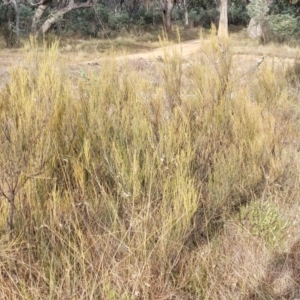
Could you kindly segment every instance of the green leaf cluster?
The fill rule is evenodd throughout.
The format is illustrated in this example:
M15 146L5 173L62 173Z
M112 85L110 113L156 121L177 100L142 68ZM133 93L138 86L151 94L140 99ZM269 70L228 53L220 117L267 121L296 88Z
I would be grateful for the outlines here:
M247 10L248 14L251 18L255 18L257 22L261 22L265 20L266 16L268 13L270 8L268 2L265 0L250 0L250 2L248 6L247 5Z
M286 40L289 38L300 36L300 23L299 18L289 14L279 14L275 15L270 15L268 18L268 22L271 33L275 36L277 40L282 42Z
M267 245L273 247L279 244L279 243L285 235L287 231L288 223L281 214L277 206L268 200L264 201L259 200L251 202L244 207L241 208L240 214L241 222L253 235L257 236L265 241Z

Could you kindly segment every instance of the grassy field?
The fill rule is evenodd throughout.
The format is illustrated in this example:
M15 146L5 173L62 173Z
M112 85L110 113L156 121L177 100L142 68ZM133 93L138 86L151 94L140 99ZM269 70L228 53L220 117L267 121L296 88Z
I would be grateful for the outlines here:
M143 62L116 59L113 51L95 70L83 69L75 75L69 70L66 50L55 43L47 47L26 47L27 61L10 70L9 81L0 91L0 122L1 126L0 181L1 206L0 227L0 267L1 299L154 299L262 299L295 299L300 297L300 271L299 198L300 194L299 127L300 112L299 107L300 71L298 61L279 62L272 59L272 48L267 48L271 56L260 64L248 60L241 63L235 51L237 40L219 41L213 32L199 52L189 59L183 58L179 52L166 50L161 61ZM238 54L250 51L246 46ZM297 48L289 50L296 57Z

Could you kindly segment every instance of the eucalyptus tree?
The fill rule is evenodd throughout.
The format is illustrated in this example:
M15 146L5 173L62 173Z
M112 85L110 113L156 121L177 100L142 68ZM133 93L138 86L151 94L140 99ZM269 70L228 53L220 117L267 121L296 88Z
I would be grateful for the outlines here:
M265 24L267 19L267 15L270 9L271 3L272 5L272 0L250 0L250 2L247 7L247 10L250 17L250 22L248 26L248 33L251 38L259 38L263 36L264 32Z
M94 0L42 0L38 2L30 2L32 6L36 7L35 13L33 17L32 22L31 32L36 35L44 34L56 23L63 18L63 16L73 10L83 8L87 8L92 6L95 4ZM48 17L45 21L41 21L44 14L47 9L52 10Z
M3 5L10 5L13 9L14 13L14 17L12 21L9 17L8 20L7 27L7 31L9 35L13 35L15 38L13 44L19 46L20 38L20 22L19 5L17 1L18 0L3 0Z
M172 30L172 20L171 15L172 17L172 11L177 2L177 0L160 0L160 5L162 13L162 15L163 25L166 31L169 32Z
M218 36L223 38L227 38L228 36L228 1L226 0L219 0L220 2L220 16L219 21Z

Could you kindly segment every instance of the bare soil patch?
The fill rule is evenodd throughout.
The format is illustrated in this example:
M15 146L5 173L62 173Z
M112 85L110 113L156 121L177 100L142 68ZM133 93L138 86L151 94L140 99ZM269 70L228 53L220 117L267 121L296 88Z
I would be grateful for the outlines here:
M245 45L239 46L234 44L231 48L233 55L234 65L240 70L244 70L246 73L256 66L257 62L264 57L265 61L270 61L277 67L283 67L292 64L298 59L296 49L290 53L286 51L280 52L278 46L276 51L271 47L264 47L260 46L255 49L250 45L249 47ZM143 51L137 53L131 54L116 55L115 58L121 61L125 59L144 69L151 65L153 61L162 60L165 54L175 52L180 53L183 58L190 63L192 63L198 59L200 54L205 54L202 49L203 43L210 41L207 39L203 40L197 39L161 47L147 52ZM78 70L91 71L99 69L101 62L107 58L107 55L103 54L95 53L96 58L92 60L77 59L78 53L61 53L60 55L58 64L62 63L67 65L72 74L78 72ZM0 51L0 88L3 87L9 78L9 69L14 66L17 66L24 62L26 57L26 50L22 49L14 50L6 49ZM283 50L286 46L282 46Z

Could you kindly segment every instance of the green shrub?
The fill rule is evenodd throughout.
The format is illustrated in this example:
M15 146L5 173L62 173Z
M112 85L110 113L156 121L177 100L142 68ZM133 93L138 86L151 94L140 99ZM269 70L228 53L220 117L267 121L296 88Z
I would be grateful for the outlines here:
M241 208L240 215L240 219L243 225L247 229L254 235L257 236L266 242L266 244L272 248L279 246L281 242L287 231L288 227L288 223L282 216L278 207L269 200L258 200L252 202L244 207Z
M247 6L247 11L250 18L255 18L257 22L264 22L268 13L270 9L268 2L264 0L250 0L250 2Z
M201 8L199 11L199 21L194 23L196 24L194 25L199 25L204 27L206 28L210 28L211 26L211 24L216 24L218 19L219 13L217 9L217 8L212 7L214 8L204 9Z
M107 9L102 4L98 4L93 8L89 8L78 10L74 10L67 14L64 18L62 29L62 34L67 34L71 35L76 34L82 35L84 37L98 37L99 31L103 30L102 25L107 24L109 17L109 13Z
M249 22L249 15L248 15L245 3L241 3L237 4L234 4L229 6L228 9L228 20L229 24L234 25L247 25Z
M282 178L286 164L282 155L283 139L273 112L287 99L282 77L263 69L244 83L233 65L229 42L220 42L213 31L210 41L203 44L201 55L190 65L186 64L178 51L166 51L161 62L151 64L145 73L135 69L131 61L113 59L113 54L101 61L101 69L80 76L71 74L56 60L59 54L57 44L41 49L31 49L26 64L11 71L10 80L0 92L1 149L0 162L0 185L2 214L0 219L2 246L16 241L9 256L5 247L1 248L1 269L7 288L1 291L3 299L46 298L69 299L87 296L92 299L154 299L181 294L186 298L197 299L220 286L214 261L218 255L214 244L226 221L247 210L255 211L249 218L255 228L262 228L263 234L260 238L272 242L274 236L280 238L285 226L273 205L261 208L267 215L256 215L256 206L252 209L252 201L263 197L267 175L271 183ZM14 210L11 242L4 242L9 208ZM264 226L271 226L272 238L268 234ZM219 299L214 293L211 299Z
M279 42L284 42L293 40L298 39L300 35L300 31L299 26L300 24L299 17L295 17L291 15L287 14L280 14L276 15L272 15L268 16L268 25L271 37L270 38Z
M20 26L21 34L25 36L28 36L30 32L32 20L32 18L34 14L34 10L33 8L29 6L24 4L20 4L19 10L20 18Z

